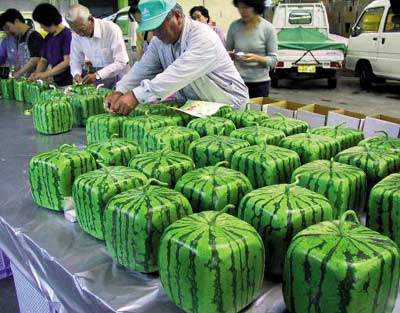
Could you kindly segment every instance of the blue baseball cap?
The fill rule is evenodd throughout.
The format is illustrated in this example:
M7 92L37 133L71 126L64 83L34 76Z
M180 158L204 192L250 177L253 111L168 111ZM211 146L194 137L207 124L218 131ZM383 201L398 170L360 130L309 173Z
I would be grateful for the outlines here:
M170 11L175 7L177 3L176 0L141 0L138 6L141 13L141 23L139 23L138 32L144 32L154 30L160 27L165 20Z

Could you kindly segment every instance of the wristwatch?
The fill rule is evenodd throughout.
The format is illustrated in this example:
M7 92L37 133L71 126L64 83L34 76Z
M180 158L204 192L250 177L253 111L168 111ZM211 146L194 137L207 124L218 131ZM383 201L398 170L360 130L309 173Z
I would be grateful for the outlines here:
M101 80L101 78L99 74L97 73L99 72L95 72L96 81L97 80Z

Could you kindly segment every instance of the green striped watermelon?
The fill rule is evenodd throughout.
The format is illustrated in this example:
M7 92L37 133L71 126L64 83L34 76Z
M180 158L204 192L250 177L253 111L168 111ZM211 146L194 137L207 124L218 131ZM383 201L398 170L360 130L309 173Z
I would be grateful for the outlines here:
M189 147L188 155L192 158L195 163L197 167L201 167L214 165L222 161L226 161L230 164L233 155L236 151L245 148L251 145L248 142L240 139L223 136L207 136L192 142Z
M69 100L72 106L74 115L74 124L77 126L85 126L88 118L91 116L104 113L103 97L98 95L73 95L69 96Z
M73 114L72 109L70 103L65 100L60 99L56 101L50 99L46 101L41 101L33 107L33 124L35 128L39 133L46 134L57 134L70 131L73 126Z
M400 171L400 154L393 151L386 151L370 148L368 144L367 146L358 146L347 149L339 153L335 158L336 161L342 163L356 166L363 170L367 175L368 183L368 187L371 188L379 181L392 173Z
M146 116L140 116L128 119L123 123L123 137L138 144L141 148L142 151L145 151L144 138L145 136L150 130L162 127L169 126L175 126L172 120L159 115L148 115Z
M312 134L324 136L331 137L339 141L342 150L344 150L357 145L360 141L364 139L364 135L361 131L350 128L343 127L345 124L345 122L334 126L327 126L314 129L311 132Z
M375 133L381 133L382 135L383 136L379 136L368 138L364 140L359 143L360 146L364 146L368 145L370 148L384 150L400 150L400 139L396 138L391 138L387 132L383 131L378 131Z
M50 90L45 90L41 92L39 97L34 105L42 101L46 101L50 99L57 101L61 99L69 101L69 96L64 93L61 89L48 89Z
M264 271L264 249L262 241L255 229L247 223L223 212L206 211L183 218L169 226L165 231L161 241L159 253L159 270L161 282L165 292L174 303L186 312L198 313L205 312L225 313L230 312L238 312L252 302L259 293L262 287Z
M28 79L26 78L19 78L13 80L14 86L14 96L16 101L23 102L25 101L24 94L24 88L27 83L28 83Z
M39 101L41 93L42 92L49 89L49 84L42 81L29 81L24 85L23 89L24 99L26 103L31 104L35 104Z
M278 145L281 140L286 136L282 131L260 126L254 126L252 127L246 127L238 129L234 131L230 134L230 137L236 138L248 141L252 145L263 145L267 144L272 145Z
M151 152L138 155L132 158L129 164L129 167L143 172L147 177L156 179L162 182L167 183L169 187L173 188L180 177L182 177L184 174L193 170L195 166L191 158L180 153L166 149L160 150L162 151Z
M122 130L123 122L127 120L126 116L117 115L108 113L104 113L106 114L102 114L91 116L87 119L86 128L86 135L88 144L111 138L112 134L118 134L118 137L122 137Z
M93 155L95 159L99 160L107 166L128 166L129 161L136 155L140 154L140 150L139 146L135 143L121 138L117 138L112 136L110 139L93 143L88 145L86 149L89 152Z
M175 189L183 194L190 202L194 212L197 212L211 210L222 210L226 205L231 204L237 207L243 196L252 190L251 183L245 175L237 171L219 166L224 164L227 162L222 162L217 165L194 170L183 175L176 183Z
M356 209L358 212L364 209L366 201L367 179L366 174L360 169L354 166L325 160L318 160L304 165L296 169L292 175L292 183L299 177L299 185L325 196L330 202L334 210L334 218L338 218L346 211L350 209Z
M70 91L78 95L92 95L97 93L96 87L93 85L88 85L83 84L79 85L74 85L69 87Z
M143 139L144 152L161 150L166 147L170 149L184 154L188 153L189 146L191 142L200 138L199 134L194 130L187 128L179 126L169 126L153 129L146 133Z
M227 118L210 116L208 117L200 118L192 120L187 126L189 128L194 130L198 132L201 137L212 135L224 135L229 136L231 132L235 130L236 128L233 122Z
M333 219L333 210L328 200L323 196L317 193L313 192L294 183L290 185L286 184L280 185L275 185L254 190L246 195L240 203L238 210L238 217L252 225L258 232L263 240L265 249L266 261L266 271L269 276L278 277L282 276L285 256L288 248L292 239L297 233L311 225L324 221L328 221Z
M261 127L262 126L275 129L280 130L284 132L286 136L294 135L295 134L307 132L309 128L309 125L304 121L286 117L281 114L279 115L281 116L276 116L272 118L265 120L261 123Z
M366 226L372 229L388 236L400 247L400 174L396 173L385 178L373 187L370 193L368 205Z
M241 172L248 177L254 188L258 188L270 185L289 182L293 171L301 165L299 156L296 152L286 149L269 145L262 146L252 146L236 151L232 158L231 164L231 168Z
M245 110L237 111L232 112L229 117L234 123L237 129L238 128L239 128L251 126L257 123L259 124L268 119L269 119L269 117L267 113L262 111L258 111L250 110L250 104L249 102L246 106Z
M340 221L328 221L311 226L297 234L292 241L287 254L285 262L283 291L285 303L291 313L317 312L324 313L350 313L354 312L371 313L388 313L393 311L398 291L399 275L399 253L396 244L387 237L360 225L354 212L350 211L343 215ZM345 221L349 214L353 216L356 222Z
M72 191L78 222L81 227L85 232L98 239L104 240L103 213L108 202L114 196L130 189L144 185L147 181L146 177L143 173L127 167L119 166L114 166L110 167L105 167L82 175L77 178L73 185Z
M212 115L215 117L220 117L227 118L229 119L231 115L234 111L234 110L231 106L227 105L219 108L217 112L214 114Z
M173 190L163 187L149 185L155 180L150 180L146 185L122 193L112 198L105 209L104 216L105 239L107 248L112 258L118 263L134 271L146 273L154 272L158 270L158 254L160 239L165 229L174 222L193 213L189 201L181 194Z
M15 99L14 92L14 84L13 79L0 79L0 88L2 96L3 99L7 100L11 100Z
M309 133L303 133L286 137L280 141L279 146L292 150L298 153L300 157L302 164L308 163L317 160L322 159L329 160L337 154L341 149L339 141L333 138L325 136L316 135Z
M68 199L72 194L72 185L76 178L85 173L92 171L96 169L96 164L94 159L90 153L80 150L73 146L69 145L62 145L60 148L39 154L33 157L29 163L29 179L33 198L36 204L45 208L57 211L63 211L66 206Z
M176 108L182 106L182 104L178 102L172 102L167 105L163 103L147 103L141 104L134 109L129 115L133 117L147 115L151 114L152 115L161 115L171 113L174 111L171 107Z

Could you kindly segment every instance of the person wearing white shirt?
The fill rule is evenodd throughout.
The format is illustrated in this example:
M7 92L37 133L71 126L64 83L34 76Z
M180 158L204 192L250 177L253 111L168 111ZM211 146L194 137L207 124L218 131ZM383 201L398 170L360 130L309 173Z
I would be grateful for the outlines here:
M155 36L140 61L136 62L128 74L124 76L122 80L117 83L116 92L105 99L110 111L121 114L129 114L138 104L143 103L163 100L175 93L178 100L184 101L190 99L216 102L229 104L236 109L242 109L248 101L248 90L223 45L217 34L208 26L184 16L181 6L174 0L140 0L139 7L143 18L139 26L139 31L153 31Z
M88 8L78 4L70 7L65 17L73 32L71 44L70 60L71 74L75 83L81 83L88 84L93 83L96 85L103 84L108 88L112 88L120 78L129 71L129 59L124 42L122 33L119 26L109 21L102 20L92 17ZM94 73L87 73L82 79L82 74L85 60L85 56L90 61L93 66Z

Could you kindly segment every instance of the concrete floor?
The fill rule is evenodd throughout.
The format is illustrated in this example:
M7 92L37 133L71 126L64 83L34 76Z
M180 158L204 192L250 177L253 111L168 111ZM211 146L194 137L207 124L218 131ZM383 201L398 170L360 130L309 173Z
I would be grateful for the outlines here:
M271 89L270 97L281 100L288 100L308 104L315 103L367 114L382 114L400 117L400 82L392 81L385 84L375 84L370 91L360 90L358 78L350 77L348 73L342 73L339 79L337 89L327 89L327 79L305 81L285 80L279 80L279 89Z
M12 276L5 279L1 280L0 281L0 312L3 313L19 313L17 298L15 291L14 283L13 280Z

